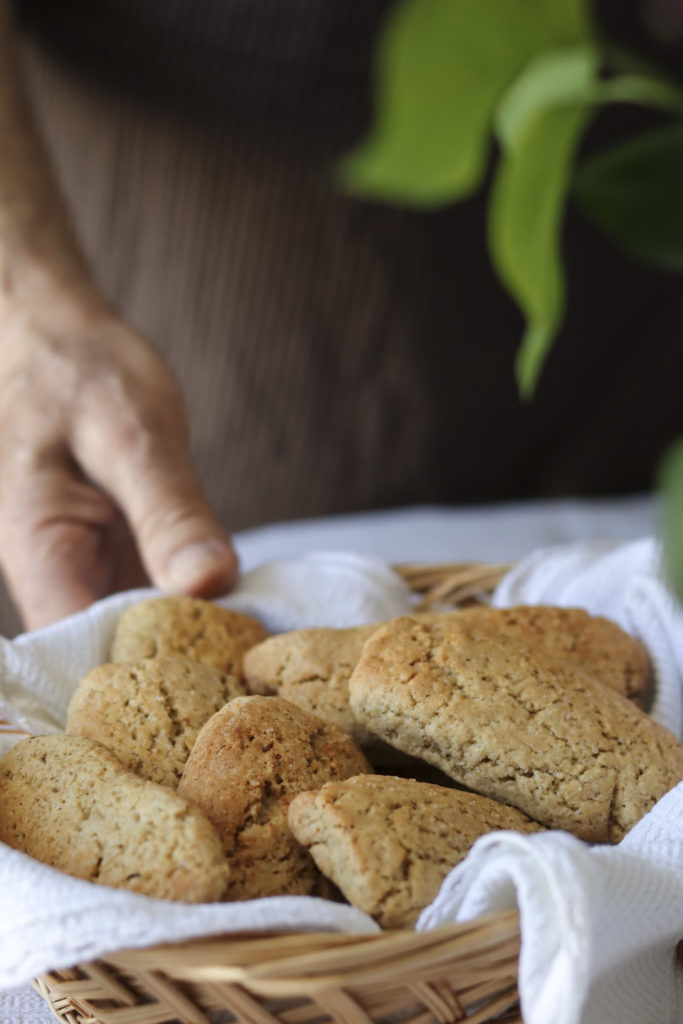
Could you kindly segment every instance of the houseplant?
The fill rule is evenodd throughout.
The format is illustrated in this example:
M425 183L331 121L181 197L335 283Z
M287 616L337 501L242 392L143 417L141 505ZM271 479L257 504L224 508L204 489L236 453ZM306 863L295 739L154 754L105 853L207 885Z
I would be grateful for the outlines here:
M467 198L490 176L486 232L490 257L501 283L522 310L526 325L515 362L520 397L530 399L571 297L567 293L562 252L562 231L565 208L572 201L628 255L673 273L683 272L683 82L676 81L675 62L658 59L683 31L683 10L676 0L646 0L622 6L616 17L603 0L398 0L382 31L377 54L375 119L366 140L342 165L342 183L356 193L428 209ZM664 500L663 530L668 568L678 594L683 597L683 437L662 454L657 475ZM655 126L591 155L583 157L580 147L593 120L606 105L638 104L660 113ZM623 21L624 7L636 28L636 47L609 29Z

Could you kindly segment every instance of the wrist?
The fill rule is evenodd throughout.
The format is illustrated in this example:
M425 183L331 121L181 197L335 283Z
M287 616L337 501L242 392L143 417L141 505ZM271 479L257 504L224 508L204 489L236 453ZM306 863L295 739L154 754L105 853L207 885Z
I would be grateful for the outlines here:
M0 260L0 330L13 322L29 323L33 329L53 333L89 333L98 325L114 317L113 308L84 270L63 265L48 265L42 261L23 257L18 253L8 260Z

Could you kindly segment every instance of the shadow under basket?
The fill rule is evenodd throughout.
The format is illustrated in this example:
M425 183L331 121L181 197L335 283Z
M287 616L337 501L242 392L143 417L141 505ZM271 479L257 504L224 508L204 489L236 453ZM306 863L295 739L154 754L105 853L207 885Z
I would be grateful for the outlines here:
M32 983L48 1003L55 1017L66 1024L271 1024L366 1024L389 1021L405 1024L449 1024L453 1022L522 1024L519 1008L517 978L520 937L517 911L504 911L461 924L443 926L427 932L400 930L371 935L335 933L245 933L113 953L91 963L43 974ZM485 601L509 567L462 563L450 565L404 565L395 567L416 593L419 609L445 608Z

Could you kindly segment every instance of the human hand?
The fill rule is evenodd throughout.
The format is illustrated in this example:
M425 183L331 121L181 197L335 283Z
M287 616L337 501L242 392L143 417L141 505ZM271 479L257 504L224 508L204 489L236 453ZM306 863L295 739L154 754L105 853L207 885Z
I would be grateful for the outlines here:
M237 573L237 561L232 546L205 499L190 462L184 406L176 380L152 346L104 307L86 310L57 296L55 301L31 307L0 307L0 563L27 629L38 628L85 607L100 597L150 581L165 590L212 597L229 589Z

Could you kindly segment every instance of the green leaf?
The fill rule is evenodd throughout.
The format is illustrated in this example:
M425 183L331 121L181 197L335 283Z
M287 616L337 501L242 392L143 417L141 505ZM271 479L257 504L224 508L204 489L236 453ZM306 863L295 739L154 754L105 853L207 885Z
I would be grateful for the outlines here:
M541 57L530 65L506 96L498 113L496 123L503 148L490 200L488 229L490 255L500 278L525 315L527 326L517 357L516 372L521 395L531 396L546 355L562 322L565 305L565 286L561 252L562 221L576 149L591 113L597 67L597 54L590 48Z
M623 75L602 79L596 77L600 61L596 46L583 44L572 48L545 51L532 60L504 94L495 115L494 130L504 145L512 142L519 127L541 108L576 100L588 104L627 103L644 105L683 114L683 89L655 76Z
M617 145L584 162L577 172L574 184L574 193L583 211L622 248L631 255L661 268L676 271L683 271L683 124L680 120L675 123L644 134Z
M667 574L678 597L683 601L683 438L680 438L669 447L660 461L657 474L658 478L658 488L662 496L662 528L665 562Z
M543 49L576 45L592 34L584 0L402 0L394 11L382 35L378 57L375 124L363 146L342 165L342 182L353 191L428 207L464 197L477 187L486 169L492 116L502 92L531 58Z
M495 113L494 130L503 147L513 148L519 139L524 138L524 132L530 120L540 112L550 108L576 102L588 104L597 100L599 58L595 46L583 45L577 47L546 51L530 61L522 72L504 94Z
M625 74L602 80L598 85L597 97L601 103L614 102L629 103L648 106L683 114L683 89L679 86L662 79L654 73L649 75Z

